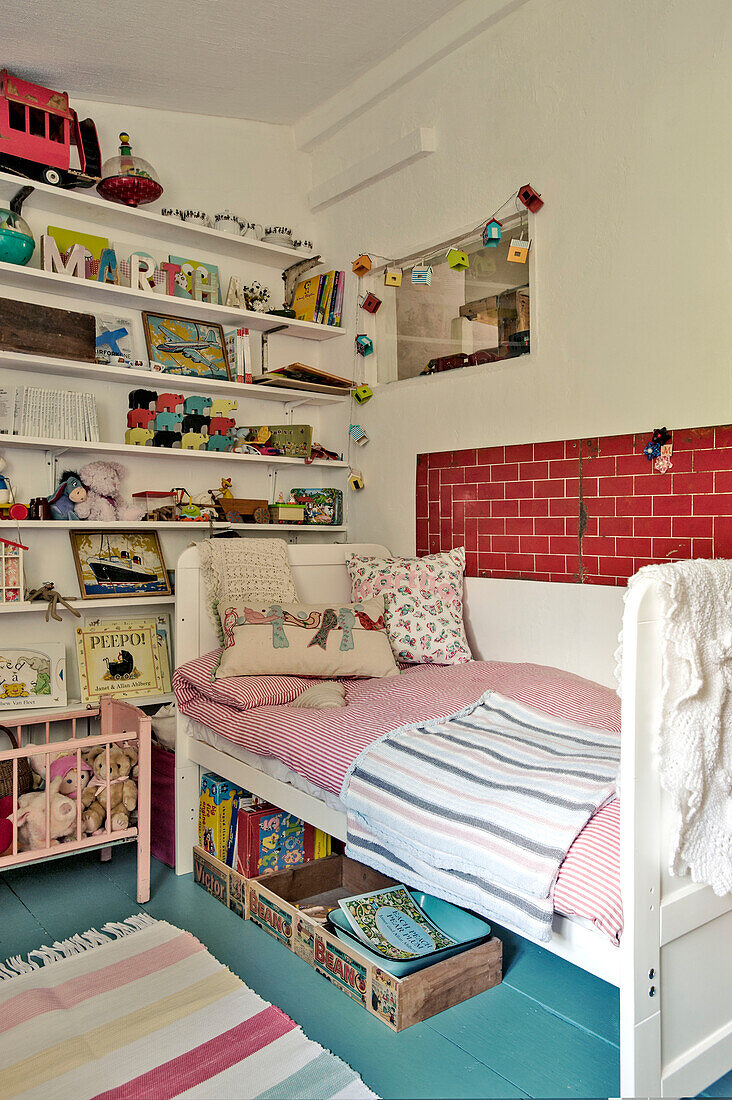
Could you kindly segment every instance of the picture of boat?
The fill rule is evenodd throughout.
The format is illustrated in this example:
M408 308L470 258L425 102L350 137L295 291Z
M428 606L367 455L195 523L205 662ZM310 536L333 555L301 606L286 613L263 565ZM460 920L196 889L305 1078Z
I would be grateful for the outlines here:
M92 531L88 532L70 531L81 592L84 598L137 594L170 594L170 586L157 533L130 530L121 532Z

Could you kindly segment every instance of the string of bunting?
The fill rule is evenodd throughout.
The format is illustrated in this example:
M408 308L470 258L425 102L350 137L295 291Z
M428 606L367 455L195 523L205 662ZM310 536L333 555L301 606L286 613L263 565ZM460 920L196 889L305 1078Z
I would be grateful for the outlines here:
M419 254L418 262L411 264L411 282L416 285L431 285L433 269L429 261L447 250L447 261L451 269L461 271L469 268L469 258L467 252L455 246L467 238L481 232L483 247L496 248L502 238L503 223L498 216L513 203L517 213L523 214L518 203L534 214L545 204L540 195L529 183L514 193L487 218L459 235L442 242L430 250ZM369 273L377 261L381 261L384 269L384 285L396 287L401 285L403 277L403 268L409 265L409 258L398 259L365 252L353 261L352 270L360 278ZM526 263L531 242L524 234L524 220L520 224L520 236L511 240L507 257L509 262ZM359 299L360 305L369 312L376 312L381 302L374 294L368 294ZM370 354L369 350L358 349L361 355Z

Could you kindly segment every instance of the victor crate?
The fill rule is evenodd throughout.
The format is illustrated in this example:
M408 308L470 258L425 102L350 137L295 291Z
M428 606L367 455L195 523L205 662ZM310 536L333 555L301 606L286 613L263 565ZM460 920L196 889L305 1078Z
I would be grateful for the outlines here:
M246 880L233 869L199 847L193 847L194 881L215 898L243 919L248 919L247 906Z
M317 906L334 907L340 899L394 885L394 880L345 856L336 855L293 869L275 873L247 881L247 910L250 919L309 964L339 989L394 1031L401 1031L500 983L502 976L502 944L496 937L443 961L401 978L397 978L378 967L305 914L301 909Z

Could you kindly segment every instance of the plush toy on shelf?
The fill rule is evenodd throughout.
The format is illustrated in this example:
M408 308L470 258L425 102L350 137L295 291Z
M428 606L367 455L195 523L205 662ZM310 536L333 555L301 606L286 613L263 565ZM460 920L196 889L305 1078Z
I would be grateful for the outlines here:
M115 462L95 461L81 468L78 475L86 490L86 499L76 507L76 514L79 519L96 521L121 520L141 520L145 511L127 499L122 490L122 484L127 472L124 466Z
M87 497L87 491L78 474L71 471L65 471L62 475L60 483L55 492L47 498L50 505L51 515L54 520L73 520L80 518L77 513L77 506L83 504Z
M131 777L132 768L137 762L137 750L132 747L109 746L110 805L108 809L106 783L107 777L106 746L94 746L84 752L85 762L92 767L93 776L86 789L82 791L82 803L85 809L82 819L83 832L91 835L104 827L108 811L111 816L111 827L113 831L120 831L128 828L131 814L137 805L137 785Z

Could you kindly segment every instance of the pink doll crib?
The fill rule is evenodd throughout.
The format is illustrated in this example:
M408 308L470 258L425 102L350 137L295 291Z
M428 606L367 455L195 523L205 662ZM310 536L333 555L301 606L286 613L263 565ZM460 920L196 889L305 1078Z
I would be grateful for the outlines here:
M150 898L150 831L151 719L137 708L121 700L103 699L98 709L67 710L56 719L25 712L4 728L14 732L17 748L0 750L0 768L6 772L13 794L0 802L5 804L5 813L0 816L0 826L6 819L12 825L12 841L6 825L5 854L0 855L0 870L90 849L109 849L112 844L137 839L137 902L143 904ZM132 744L137 750L137 823L124 828L112 829L112 812L107 812L103 826L91 835L85 835L82 822L83 808L80 792L71 797L60 796L51 777L51 762L61 755L75 757L76 776L80 776L85 767L81 751L103 745L105 767L101 787L106 789L106 806L111 807L110 751L114 745ZM33 799L25 799L23 807L19 807L19 787L31 757L45 766L46 781L45 790L37 791ZM19 833L30 802L35 806L35 846L25 850L19 842ZM71 721L71 737L61 741L51 741L51 724L59 721ZM79 720L100 717L100 734L85 737L77 727ZM30 738L40 730L43 735L43 743L34 743Z

